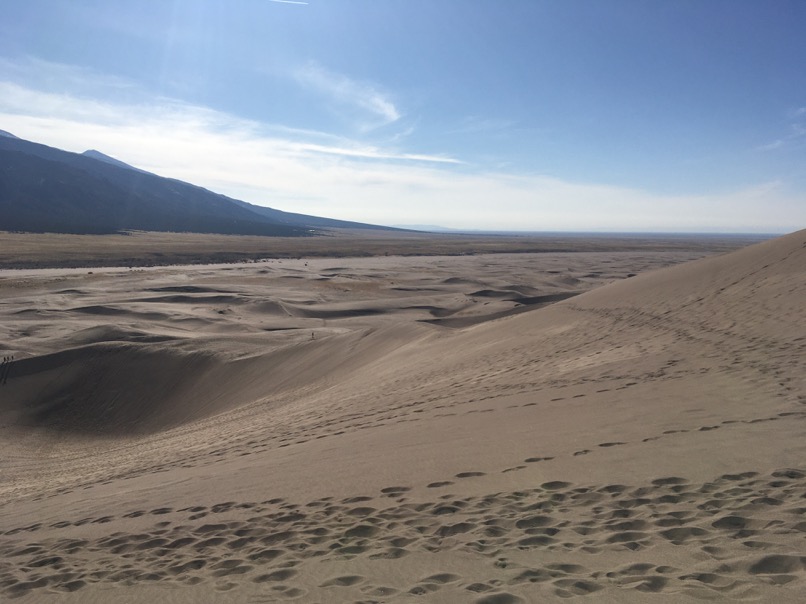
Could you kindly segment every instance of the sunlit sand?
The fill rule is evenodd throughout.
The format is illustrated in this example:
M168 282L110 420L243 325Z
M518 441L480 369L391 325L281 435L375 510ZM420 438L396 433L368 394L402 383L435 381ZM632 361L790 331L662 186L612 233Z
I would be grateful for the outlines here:
M406 257L287 259L219 266L2 272L0 279L0 344L14 355L0 398L0 599L24 602L431 602L497 604L575 600L599 602L802 601L806 595L804 488L806 484L806 230L723 255L653 251Z

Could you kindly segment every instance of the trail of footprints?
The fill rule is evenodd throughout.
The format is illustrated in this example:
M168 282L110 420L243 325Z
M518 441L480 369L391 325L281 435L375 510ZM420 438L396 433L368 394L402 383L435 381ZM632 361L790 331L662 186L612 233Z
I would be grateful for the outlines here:
M694 429L672 429L664 431L662 434L644 438L640 441L643 443L654 441L677 434L693 432L706 432L718 429L722 427L737 424L753 424L779 420L787 418L800 419L806 418L806 412L802 411L794 411L792 412L782 412L772 416L742 420L724 420L718 425L710 425L704 426ZM626 445L630 443L620 441L607 442L599 443L596 447L605 449L613 447ZM533 463L545 461L551 461L556 457L531 457L524 460L525 463ZM577 456L588 455L594 451L591 449L582 449L572 453L572 456ZM516 466L504 469L502 472L509 472L524 469L528 466L522 465Z
M446 588L467 590L469 600L482 604L521 602L518 586L543 589L560 597L581 597L606 589L633 589L646 592L726 593L735 600L759 583L804 587L806 565L803 544L806 533L806 470L782 469L765 476L752 472L725 475L705 484L692 484L680 477L661 477L645 485L576 485L558 480L531 489L462 498L445 492L458 480L471 480L483 473L471 471L426 486L435 494L429 501L409 501L410 486L389 486L373 496L360 496L337 500L329 496L300 505L279 498L259 502L232 502L175 509L165 507L129 512L124 518L153 517L151 528L140 533L114 532L100 538L34 539L43 525L39 523L0 532L0 597L13 598L39 591L74 592L94 583L142 584L167 581L187 585L210 582L215 590L230 590L245 582L267 585L260 602L301 598L308 592L294 581L305 572L305 564L320 559L397 559L416 553L460 550L488 561L486 576L469 577L436 571L411 585L380 585L361 575L333 576L318 587L330 589L355 588L370 599L398 594L425 595ZM653 562L654 547L685 546L702 560L693 571ZM640 552L636 562L609 569L596 568L596 553L614 550ZM109 516L53 523L52 528L110 523L117 519ZM514 553L535 551L535 566L513 562ZM580 563L552 562L552 554L571 556Z
M432 397L425 400L418 400L371 413L343 417L336 422L332 422L318 427L324 429L324 433L317 436L318 439L341 434L347 429L352 430L374 428L390 420L415 422L426 419L422 405L441 401L440 397ZM451 412L451 408L499 397L502 392L511 394L538 393L546 387L546 381L531 383L521 380L516 384L495 384L495 394L482 395L493 387L484 380L473 383L482 390L475 391L476 396L460 402L433 406L434 409L443 409L441 413L434 414L438 417L445 417L457 414L458 410ZM624 390L639 384L658 379L664 380L680 378L690 374L691 370L677 369L680 359L670 359L663 368L656 372L639 376L622 376L624 382L613 390ZM548 384L554 388L569 387L588 383L590 379L551 380ZM792 378L784 378L775 371L778 381L778 396L785 396L793 389L787 384ZM569 396L552 398L551 402L580 398L587 395L578 393ZM464 413L489 413L499 410L494 408L469 410ZM467 390L472 386L462 382L454 386ZM715 429L719 426L705 426L699 429L705 431ZM536 401L522 405L513 405L512 408L520 406L535 406ZM734 371L729 364L721 369L728 371ZM338 432L332 432L335 425L341 428ZM601 393L611 390L607 388L595 391ZM734 359L733 364L744 364ZM733 423L725 420L722 424ZM306 442L304 438L296 442ZM394 411L395 415L388 415Z
M781 412L774 415L750 419L724 420L716 425L707 425L696 428L683 428L666 430L662 433L643 438L640 442L644 443L672 437L676 434L695 432L707 432L722 428L728 428L732 425L753 424L786 419L791 420L806 420L806 411L798 411ZM225 459L227 452L240 451L239 455L249 455L273 448L271 440L253 440L239 442L211 451L206 451L184 458L181 462L182 467L192 467L214 463L220 459ZM129 479L148 473L167 471L178 462L167 462L156 466L146 466L118 475L108 477L100 484L109 484L115 479ZM35 501L72 492L78 488L90 489L96 481L90 481L85 484L57 489L50 495L40 495L34 498ZM573 456L589 455L599 448L606 449L611 447L629 444L621 441L599 443L596 447L580 449L572 453ZM524 460L526 464L544 461L551 461L555 457L531 457ZM501 471L506 473L525 469L529 466L521 464ZM511 405L507 409L536 406L536 401L523 404ZM797 396L797 403L806 405L806 396ZM563 401L566 397L556 397L551 401ZM340 431L326 436L334 436L344 433ZM496 411L493 409L485 409L478 412ZM280 443L280 447L287 446Z
M243 456L259 453L271 448L271 442L252 439L248 442L236 443L230 446L199 454L191 459L186 459L187 467L193 467L204 461L214 463L219 459L226 459L228 452L237 451ZM786 418L806 419L806 411L794 411L792 412L782 412L772 416L750 419L721 421L719 425L707 425L692 429L681 428L668 430L660 434L644 438L642 442L655 441L672 435L696 431L707 432L734 424L749 424L780 420ZM366 421L363 423L351 424L336 432L326 432L313 437L320 439L344 434L348 428L352 431L376 427L385 423L375 424ZM161 469L161 467L151 467L128 475L124 478L130 478L146 472L152 473ZM599 443L598 447L606 448L628 444L620 441ZM341 423L360 419L367 420L374 413L355 417L342 418ZM488 408L489 409L472 410L465 413L488 413L500 411L500 409ZM530 402L525 404L511 405L507 409L536 406L538 402ZM592 452L592 449L583 449L573 453L574 456L585 455ZM279 441L279 448L290 445L291 439L286 438ZM537 458L524 460L528 462L548 460L553 458ZM554 397L551 402L564 401L567 397ZM455 415L455 413L436 413L436 417ZM616 389L623 389L635 385L634 381ZM422 421L418 418L403 420L397 417L396 421ZM570 397L575 399L586 395L578 393ZM507 468L505 472L525 468L521 466L516 468ZM297 443L305 443L308 439L302 439ZM411 413L421 413L423 410L415 410ZM401 407L411 407L412 403ZM806 401L798 400L802 405ZM436 406L438 410L444 406Z

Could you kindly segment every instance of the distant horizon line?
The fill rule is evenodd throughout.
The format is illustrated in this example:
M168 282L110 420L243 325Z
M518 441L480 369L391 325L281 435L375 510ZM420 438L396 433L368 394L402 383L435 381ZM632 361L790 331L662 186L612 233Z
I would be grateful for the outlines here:
M596 235L609 236L675 236L679 237L708 236L771 238L778 237L796 232L803 229L796 229L791 231L767 232L741 231L673 231L651 230L640 231L592 230L524 230L490 229L466 229L443 227L432 225L397 225L378 225L393 228L439 234L463 234L521 236L559 235L586 236Z

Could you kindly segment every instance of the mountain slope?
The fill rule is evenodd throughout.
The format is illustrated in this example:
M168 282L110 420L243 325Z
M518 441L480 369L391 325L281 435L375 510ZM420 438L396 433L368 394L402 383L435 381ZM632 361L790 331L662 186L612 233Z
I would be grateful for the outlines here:
M117 166L123 168L129 169L140 172L146 173L146 171L140 169L93 149L84 151L81 155Z
M293 236L303 234L303 229L275 224L233 204L225 198L186 184L117 167L89 158L81 158L74 162L57 161L23 153L0 149L0 229L36 232L89 233L108 233L126 230L173 231L208 233ZM100 164L100 168L85 169L82 160L90 164Z
M0 137L0 229L36 232L91 233L109 233L124 230L172 231L229 234L288 236L310 235L312 229L341 227L368 228L368 225L282 212L241 202L188 183L144 172L97 152L77 154L10 137Z

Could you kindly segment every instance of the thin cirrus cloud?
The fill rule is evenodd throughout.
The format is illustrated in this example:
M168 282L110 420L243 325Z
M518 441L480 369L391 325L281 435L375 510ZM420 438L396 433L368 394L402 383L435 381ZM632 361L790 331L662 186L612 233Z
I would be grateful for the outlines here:
M115 96L92 95L105 85L120 89L120 82L79 82L93 74L69 71L77 92L51 93L38 86L0 79L0 128L22 138L77 152L93 147L139 168L193 183L236 198L289 211L380 224L438 224L452 228L508 230L705 230L772 232L791 230L791 225L806 221L802 201L789 193L784 185L773 182L746 189L699 196L666 196L631 188L572 182L545 175L507 173L460 162L461 158L424 154L372 145L326 133L250 121L227 113L174 100L150 97L142 90L127 91L127 102ZM376 114L390 119L399 114L379 104ZM354 98L357 88L347 84L345 98Z
M344 75L327 70L318 64L311 62L296 70L293 75L296 81L305 87L312 89L324 95L340 110L346 110L352 114L358 113L360 124L360 130L368 130L396 122L401 118L401 113L387 95L377 90L375 85L354 80Z
M398 152L319 132L264 124L230 115L226 113L165 98L151 99L148 103L131 104L102 101L64 93L59 94L44 92L11 82L0 82L0 114L6 123L24 123L25 127L50 140L58 139L65 148L74 147L85 138L77 130L93 131L102 126L118 129L121 134L131 128L137 128L145 132L152 128L164 128L175 138L216 135L222 132L227 132L245 142L262 139L273 149L298 156L302 154L319 154L364 159L430 162L445 164L461 164L459 160L448 156ZM66 127L64 135L55 129L51 131L43 125L57 123Z
M787 116L789 123L789 130L788 134L769 143L756 147L760 151L771 151L786 147L794 142L803 140L806 136L806 107L798 107L788 112Z
M131 97L143 93L135 83L125 78L98 72L81 66L65 64L46 60L33 56L24 56L13 60L0 56L0 81L8 84L15 83L32 89L39 90L54 86L68 93L84 95L89 98L100 96L111 98L122 96Z

